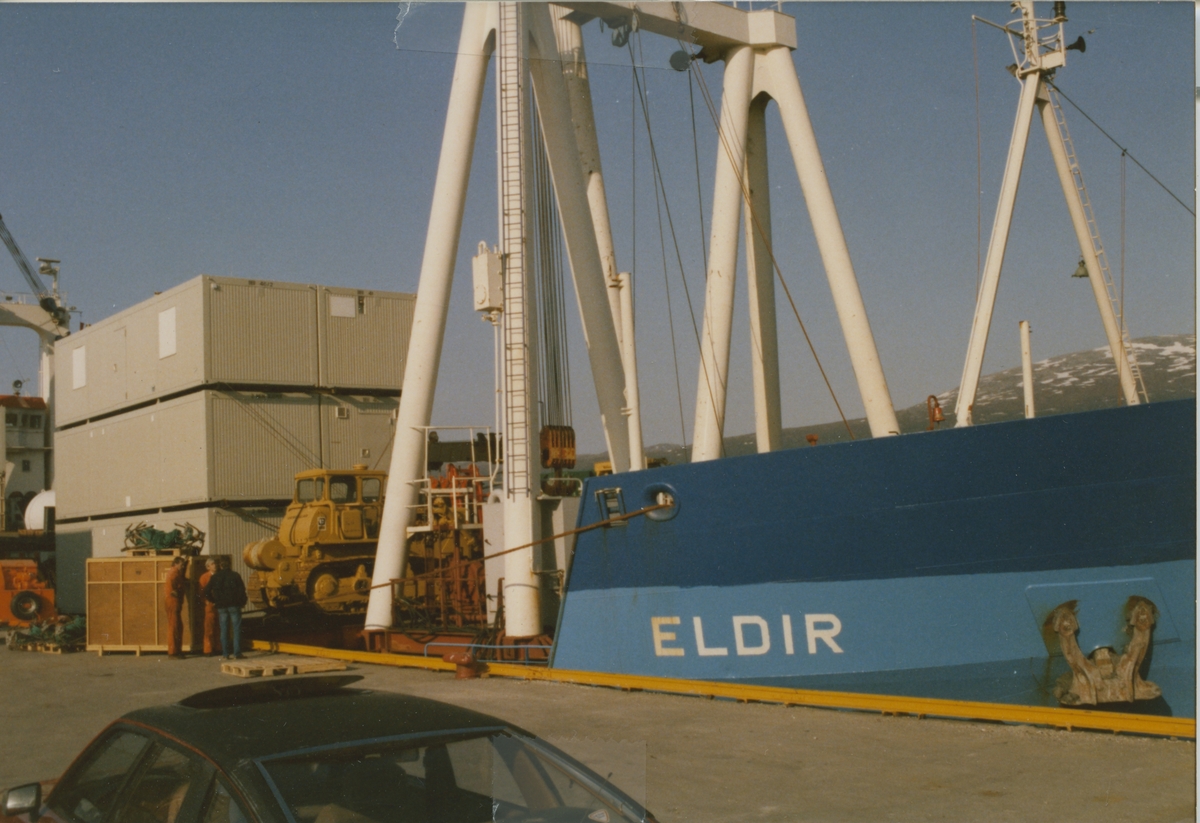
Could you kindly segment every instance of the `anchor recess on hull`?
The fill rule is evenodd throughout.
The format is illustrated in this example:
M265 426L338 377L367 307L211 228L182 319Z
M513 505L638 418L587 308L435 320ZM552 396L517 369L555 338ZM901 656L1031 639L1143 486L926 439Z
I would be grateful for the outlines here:
M1132 631L1133 637L1119 656L1109 647L1098 648L1088 656L1084 656L1075 637L1080 628L1077 616L1077 601L1069 601L1055 607L1044 625L1058 635L1060 648L1072 672L1061 677L1055 688L1055 695L1063 706L1081 706L1155 699L1163 694L1158 685L1142 679L1140 669L1150 645L1152 629L1157 621L1158 609L1152 601L1140 596L1131 596L1125 607L1127 631Z

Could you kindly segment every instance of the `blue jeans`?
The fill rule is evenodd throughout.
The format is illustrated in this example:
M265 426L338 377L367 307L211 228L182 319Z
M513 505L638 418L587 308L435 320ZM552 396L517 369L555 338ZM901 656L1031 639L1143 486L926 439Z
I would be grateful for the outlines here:
M235 656L241 653L241 608L237 607L217 608L219 620L222 652L225 657Z

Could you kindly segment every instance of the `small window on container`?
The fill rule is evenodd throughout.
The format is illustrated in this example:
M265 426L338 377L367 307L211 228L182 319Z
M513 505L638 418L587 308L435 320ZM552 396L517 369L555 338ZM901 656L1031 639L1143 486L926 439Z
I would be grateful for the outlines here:
M37 430L42 428L42 417L39 415L30 415L30 428Z
M6 426L11 427L17 427L19 420L19 415L15 413L6 413L5 419L6 421Z
M315 479L303 479L297 482L297 490L296 501L302 503L311 502L322 498L324 489L324 481L322 477Z
M22 460L22 472L30 472L32 469L31 460Z
M362 497L364 503L377 503L381 498L381 482L379 478L369 477L362 480Z

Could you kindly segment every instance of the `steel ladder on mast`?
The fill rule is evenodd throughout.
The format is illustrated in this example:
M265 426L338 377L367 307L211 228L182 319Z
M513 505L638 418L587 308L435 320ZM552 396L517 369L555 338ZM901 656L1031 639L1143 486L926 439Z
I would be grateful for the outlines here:
M498 55L500 168L502 249L504 253L504 321L505 431L506 495L529 488L530 479L527 407L530 377L526 333L525 289L523 128L521 97L524 93L521 15L516 2L499 3L499 44Z

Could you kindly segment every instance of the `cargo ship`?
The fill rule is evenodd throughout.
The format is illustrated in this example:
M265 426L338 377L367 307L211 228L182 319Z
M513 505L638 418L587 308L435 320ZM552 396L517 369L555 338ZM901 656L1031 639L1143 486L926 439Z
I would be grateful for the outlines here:
M612 507L632 511L669 495L672 506L578 535L557 634L554 667L699 679L734 679L779 686L1035 705L1058 705L1054 689L1071 670L1048 620L1062 604L1076 603L1079 647L1087 656L1099 649L1125 650L1134 638L1129 623L1131 598L1148 598L1158 610L1144 676L1161 689L1161 696L1124 705L1127 710L1195 717L1195 400L1180 400L745 456L587 480L581 501L580 526L603 521Z
M549 665L554 668L1031 705L1055 705L1195 717L1195 400L1149 403L1053 81L1068 52L1064 3L1042 18L1023 0L1003 30L1013 41L1020 100L957 400L954 428L901 435L792 61L794 20L776 11L745 11L709 3L476 4L466 8L431 215L366 622L369 645L390 632L396 614L392 591L407 567L406 540L429 493L425 450L473 144L489 59L496 52L500 245L481 245L473 268L475 308L496 327L497 428L503 431L503 476L488 494L489 517L504 521L479 563L498 558L506 639L539 643L553 626ZM616 270L578 25L600 18L618 46L637 30L678 39L672 68L691 72L695 60L725 62L704 311L691 464L648 469L641 441L630 278ZM972 417L1026 144L1035 113L1043 122L1122 394L1118 408L1037 418L1028 399L1026 420L975 426ZM778 104L859 389L871 438L801 449L780 450L779 390L763 111L768 100ZM554 410L555 332L546 318L539 238L564 236L613 474L586 479L577 499L543 482L542 469L566 466L574 444ZM745 215L758 455L722 456L734 278L741 216ZM561 565L547 567L540 546L569 536L548 534L546 512L568 500L579 509ZM565 571L555 616L546 612L546 574ZM552 190L555 200L540 206L534 193Z

